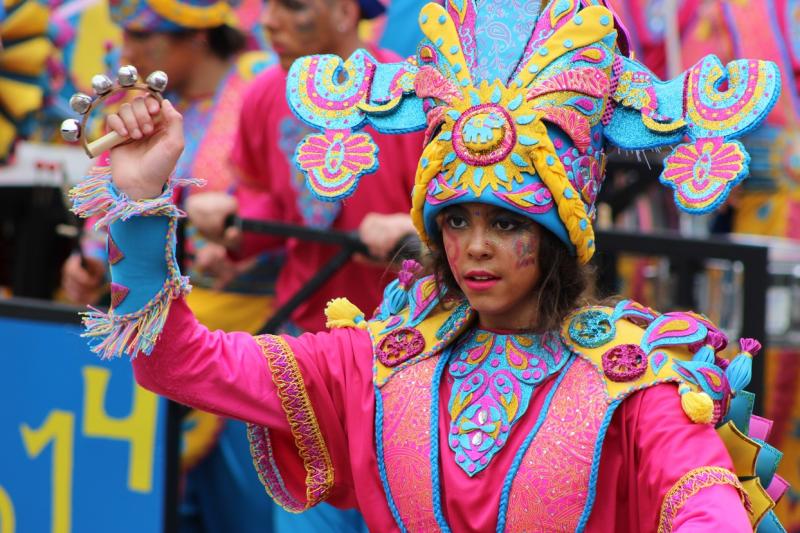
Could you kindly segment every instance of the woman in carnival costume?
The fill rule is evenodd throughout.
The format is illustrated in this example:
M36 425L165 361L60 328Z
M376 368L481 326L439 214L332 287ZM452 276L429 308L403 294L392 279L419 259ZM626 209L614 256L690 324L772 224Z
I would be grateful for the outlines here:
M299 117L321 130L298 145L296 162L317 194L339 200L352 192L370 165L370 138L355 131L367 123L386 133L426 129L427 144L418 167L411 211L418 231L433 253L433 274L425 275L408 263L371 319L343 299L332 301L326 311L330 332L297 337L210 332L198 324L183 301L189 285L177 269L171 245L177 216L167 178L181 149L181 119L168 102L162 104L163 123L157 136L113 150L111 175L94 177L94 209L111 209L105 219L124 258L112 266L112 277L128 294L108 312L85 317L93 349L105 357L129 354L141 385L185 403L247 421L255 465L270 496L296 513L322 502L360 509L371 531L712 531L781 530L770 509L786 487L773 473L780 454L762 442L768 424L748 412L752 399L744 390L758 342L743 338L740 353L730 362L718 356L728 340L706 317L690 312L660 314L628 300L611 307L584 306L585 265L594 252L592 223L594 199L602 180L605 145L637 150L678 143L667 161L663 181L674 188L676 202L689 212L706 212L717 206L747 171L747 155L735 138L761 122L779 93L779 75L771 63L743 60L724 66L709 56L679 78L663 83L629 57L612 12L600 2L559 0L509 11L506 2L465 0L424 6L419 19L424 36L415 57L398 64L380 64L363 51L344 62L333 56L306 57L293 65L286 97ZM139 100L110 119L116 132L149 122L160 110L154 101Z

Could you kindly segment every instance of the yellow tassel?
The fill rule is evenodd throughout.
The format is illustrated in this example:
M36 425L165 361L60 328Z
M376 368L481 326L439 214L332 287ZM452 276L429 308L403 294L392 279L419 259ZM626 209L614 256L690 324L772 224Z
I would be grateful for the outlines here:
M331 328L355 327L357 328L366 329L367 325L363 312L346 298L336 298L327 303L325 313L327 320L326 327Z
M681 396L681 405L686 415L695 423L708 423L712 422L714 414L714 406L713 401L709 395L704 392L695 392L690 390L686 385L682 385L679 389Z

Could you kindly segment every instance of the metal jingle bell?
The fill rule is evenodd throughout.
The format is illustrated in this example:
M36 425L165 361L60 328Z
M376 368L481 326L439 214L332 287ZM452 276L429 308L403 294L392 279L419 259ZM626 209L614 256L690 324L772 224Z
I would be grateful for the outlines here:
M119 68L118 73L118 78L119 84L123 87L130 87L136 84L138 77L138 72L136 68L132 65L124 65Z
M158 70L149 74L146 79L146 83L149 89L155 92L161 93L166 89L168 82L168 77L166 73L162 71Z
M107 75L101 74L93 76L91 83L93 89L98 96L101 96L110 92L113 87L113 83Z
M70 97L69 104L71 109L77 113L83 115L88 111L90 106L92 102L92 98L88 95L80 92L74 94Z
M69 142L74 142L79 140L80 136L81 128L80 124L77 120L73 119L67 119L62 122L60 129L61 134L63 139Z

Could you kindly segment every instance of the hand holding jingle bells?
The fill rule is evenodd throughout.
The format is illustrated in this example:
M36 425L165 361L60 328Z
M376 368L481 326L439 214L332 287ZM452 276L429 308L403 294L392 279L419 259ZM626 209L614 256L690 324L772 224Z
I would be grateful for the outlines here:
M152 95L160 101L168 81L167 75L161 71L154 71L147 77L145 85L139 82L137 69L132 64L120 67L116 84L109 78L103 74L95 75L92 79L92 86L95 93L95 99L83 93L77 93L70 98L70 105L72 109L83 117L81 121L74 119L68 119L63 122L61 128L62 137L69 142L73 142L83 139L84 149L89 157L93 158L106 151L128 140L113 131L94 141L89 142L85 135L86 125L92 110L98 107L103 100L120 91L135 90L146 92Z
M83 115L82 124L72 119L62 123L62 134L69 140L82 139L87 153L91 158L111 148L111 172L113 181L119 190L134 200L157 197L161 192L183 149L184 139L181 115L161 95L167 84L166 74L157 71L149 75L145 85L138 83L138 75L134 67L129 66L120 68L117 86L104 76L94 76L93 86L97 95L96 99L80 93L73 96L71 102L73 109ZM139 90L148 94L135 98L132 102L122 104L117 112L106 117L111 132L91 143L85 138L85 127L89 114L101 102L110 95L123 90Z

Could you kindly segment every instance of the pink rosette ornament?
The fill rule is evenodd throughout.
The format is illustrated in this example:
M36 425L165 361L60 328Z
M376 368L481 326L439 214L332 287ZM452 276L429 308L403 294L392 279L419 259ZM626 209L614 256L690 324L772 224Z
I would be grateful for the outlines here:
M725 201L731 189L746 176L749 157L739 141L724 142L724 138L703 138L690 143L678 145L666 159L664 170L660 178L661 183L675 189L674 199L680 208L692 214L702 214L712 211Z
M321 200L331 202L341 200L354 192L362 175L374 172L378 166L378 148L369 135L362 133L352 133L348 130L329 130L324 133L307 135L296 149L295 160L297 167L305 174L307 183L314 195Z

